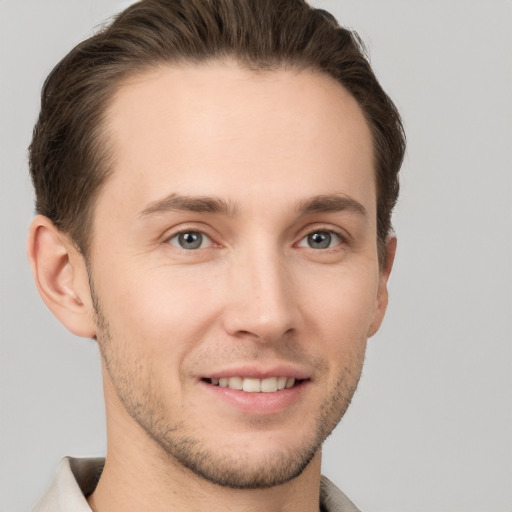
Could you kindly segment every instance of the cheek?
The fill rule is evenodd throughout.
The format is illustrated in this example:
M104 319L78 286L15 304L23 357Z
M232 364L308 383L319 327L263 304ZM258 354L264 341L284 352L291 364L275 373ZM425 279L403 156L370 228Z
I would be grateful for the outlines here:
M231 269L230 265L184 265L124 266L118 261L98 274L99 297L114 336L121 342L131 340L133 349L157 357L169 354L170 345L176 360L214 331L221 334L223 312L232 302L233 289L228 286ZM300 310L298 331L303 340L309 340L316 345L328 346L331 352L344 351L365 343L375 310L378 279L378 266L371 261L350 265L293 265L288 268L291 286L285 288L291 307Z
M325 374L323 385L324 395L331 397L339 394L349 400L353 393L359 380L364 361L368 335L375 311L376 301L376 287L372 280L356 273L343 274L329 278L327 291L316 296L311 307L310 319L306 324L311 330L308 339L315 340L317 346L311 346L310 350L321 354L326 361L328 370Z
M374 270L371 266L332 269L327 272L320 272L313 276L307 276L302 279L301 287L303 291L299 294L305 298L302 307L302 315L306 320L306 325L310 325L317 333L321 333L325 343L331 344L333 350L345 351L363 345L363 351L367 339L369 330L375 314L378 283L378 269Z
M105 308L112 332L120 339L132 339L137 341L136 345L142 350L155 353L168 352L170 343L173 348L173 353L178 354L182 350L198 342L202 332L208 329L215 317L215 308L218 303L213 295L214 291L213 280L201 275L201 272L191 272L175 267L151 269L140 269L124 272L118 271L105 275L102 288L106 292L101 295L102 304Z

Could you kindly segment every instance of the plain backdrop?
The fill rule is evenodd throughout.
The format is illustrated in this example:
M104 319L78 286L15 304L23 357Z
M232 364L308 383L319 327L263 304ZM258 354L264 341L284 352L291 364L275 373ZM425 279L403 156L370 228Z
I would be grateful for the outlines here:
M390 287L391 301L382 330L370 341L363 377L350 410L324 448L324 471L365 512L512 512L512 60L512 1L499 0L329 0L313 2L334 13L341 23L357 30L367 44L376 73L403 115L408 137L408 151L402 178L402 194L394 220L400 244ZM37 295L25 256L25 234L33 212L33 198L25 154L39 107L39 94L44 78L58 60L109 16L132 2L111 0L0 0L0 323L0 511L9 512L28 511L47 486L62 455L93 456L105 454L105 436L99 358L94 342L73 337L54 319Z

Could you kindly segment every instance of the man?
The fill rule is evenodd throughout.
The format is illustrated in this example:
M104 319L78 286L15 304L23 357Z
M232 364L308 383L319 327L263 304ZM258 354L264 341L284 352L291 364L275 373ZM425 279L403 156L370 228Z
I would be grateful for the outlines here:
M379 329L387 304L387 285L396 246L389 219L398 194L397 176L404 153L404 138L399 115L372 73L355 35L340 27L328 13L311 8L301 0L144 0L129 7L108 27L72 50L50 74L43 89L41 112L29 153L38 211L29 231L28 253L38 290L51 311L73 334L96 339L102 356L108 444L106 460L63 459L55 482L34 510L39 511L221 510L318 511L358 510L321 472L321 445L345 413L359 380L367 339Z

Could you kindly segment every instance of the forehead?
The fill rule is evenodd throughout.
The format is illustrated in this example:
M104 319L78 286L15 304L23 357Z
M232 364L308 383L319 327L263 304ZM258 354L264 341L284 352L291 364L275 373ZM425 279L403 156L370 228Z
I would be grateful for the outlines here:
M164 194L172 193L225 196L242 203L272 197L296 201L309 194L344 193L348 190L360 201L374 202L375 195L371 135L363 114L355 99L335 80L321 73L287 69L259 72L249 71L232 62L212 62L201 65L162 66L131 78L119 88L107 112L107 128L113 148L114 171L103 192L113 200L138 208Z

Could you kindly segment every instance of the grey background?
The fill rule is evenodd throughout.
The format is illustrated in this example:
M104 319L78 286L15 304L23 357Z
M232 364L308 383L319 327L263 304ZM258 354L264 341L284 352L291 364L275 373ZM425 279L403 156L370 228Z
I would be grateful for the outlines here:
M341 487L362 510L378 512L512 511L512 155L512 62L512 2L500 0L410 1L320 0L313 3L332 11L342 23L358 30L368 46L376 72L403 114L410 144L402 180L402 196L394 219L400 245L390 287L391 303L381 332L370 341L365 370L352 407L324 449L324 472ZM105 451L104 417L98 356L94 342L73 337L51 316L36 293L24 252L25 234L32 215L32 194L25 155L37 113L41 83L54 64L105 18L132 2L115 0L0 0L0 457L0 511L5 512L28 510L47 486L62 455L99 456Z

